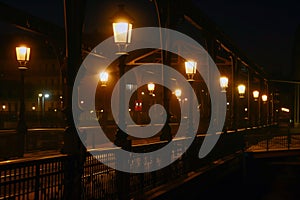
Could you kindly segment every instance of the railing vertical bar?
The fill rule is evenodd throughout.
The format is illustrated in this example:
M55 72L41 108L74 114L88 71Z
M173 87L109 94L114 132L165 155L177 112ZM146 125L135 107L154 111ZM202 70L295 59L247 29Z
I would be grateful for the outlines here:
M39 193L40 179L39 181L40 177L40 166L39 161L35 166L35 172L36 170L35 177L35 198L34 196L35 200L39 200Z

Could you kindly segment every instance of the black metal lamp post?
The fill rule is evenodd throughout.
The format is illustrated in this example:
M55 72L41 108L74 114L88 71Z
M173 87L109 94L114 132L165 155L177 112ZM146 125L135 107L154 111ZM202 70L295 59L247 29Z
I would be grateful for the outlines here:
M18 123L17 128L17 132L19 140L18 143L18 156L23 157L24 153L25 140L25 136L27 132L27 128L25 120L25 108L24 89L24 71L28 69L27 66L28 61L29 63L30 55L30 48L29 48L25 46L19 46L21 47L16 47L16 57L19 64L18 68L20 71L21 78L20 91L20 106Z
M221 76L219 79L220 86L221 88L221 92L225 93L227 92L228 84L228 78L225 76ZM228 119L226 116L225 121L225 130L227 133L228 125ZM228 107L228 104L227 105Z
M267 100L268 102L268 96L265 94L261 96L263 104L266 106L264 113L266 114L264 114L265 118L264 121L265 119L264 123L266 123L263 125L268 125L269 121L269 110Z
M108 112L106 108L107 105L106 104L107 100L106 102L106 89L109 76L108 72L104 72L106 71L99 73L99 79L101 83L101 86L103 90L103 102L101 107L100 105L100 113L98 114L102 113L102 118L103 126L105 126L107 122L107 112ZM100 118L100 115L99 116Z
M192 86L193 88L194 76L196 73L196 69L197 63L194 61L186 61L185 64L185 69L187 76L188 79L186 80L191 84L191 88ZM189 112L188 119L189 117L188 124L188 132L191 133L194 131L193 126L193 98L192 91L191 91L189 97L190 100L189 105Z
M125 10L123 5L119 5L119 10L114 14L113 19L112 27L113 25L114 41L118 47L116 54L121 55L119 59L119 77L121 78L125 72L125 66L126 68L125 59L128 54L126 50L128 45L131 43L132 30L132 26L133 18L129 16L129 15ZM119 127L124 127L126 124L125 119L126 105L124 105L125 101L125 96L124 92L126 88L125 89L125 84L124 80L120 81L119 94ZM116 145L126 149L130 148L130 143L127 139L127 134L120 128L118 128L116 135L115 142Z
M257 102L258 117L257 121L256 119L257 123L256 125L259 126L260 124L261 117L260 104L259 92L258 90L254 90L253 93L253 98L255 102Z
M244 126L243 122L240 122L244 120L244 111L241 111L242 108L239 106L238 106L237 119L236 118L237 122L237 128L242 128L240 127ZM239 97L240 99L240 105L243 105L242 102L241 98L242 99L246 98L245 97L246 90L246 86L243 84L239 84L237 88L238 90Z

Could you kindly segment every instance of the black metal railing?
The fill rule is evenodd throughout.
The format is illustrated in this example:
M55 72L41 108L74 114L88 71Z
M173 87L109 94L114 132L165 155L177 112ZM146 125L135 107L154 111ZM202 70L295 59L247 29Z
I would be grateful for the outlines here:
M55 150L59 151L63 147L63 143L64 129L62 128L37 128L35 129L29 129L25 137L25 145L24 147L25 153L30 153L39 152L45 150ZM16 149L16 145L18 144L18 140L20 140L20 136L16 132L16 130L1 130L0 133L1 140L0 141L0 161L2 160L13 159L18 157L18 153Z
M246 147L246 151L270 151L281 150L300 149L300 132L293 132L291 128L288 127L286 128L270 127L272 128L266 128L250 132L249 133L245 135Z
M198 159L198 153L202 143L206 135L198 135L193 141L192 145L187 149L183 148L186 138L180 138L171 142L174 147L169 159L182 155L169 166L168 166L152 172L142 173L128 173L120 172L103 164L96 159L101 158L112 164L116 164L116 152L121 148L97 149L87 153L82 179L82 183L83 199L119 199L124 196L133 199L142 199L150 191L163 185L172 184L177 180L201 168L214 165L215 161L221 159L226 156L245 149L252 145L264 144L272 146L274 142L292 148L294 143L300 146L300 135L295 133L281 133L272 127L265 127L260 129L245 129L241 131L222 133L214 149L203 159ZM0 199L64 199L66 185L70 182L65 180L66 174L65 167L71 160L71 156L65 155L58 155L37 159L21 159L14 161L7 162L7 161L0 162L0 171L1 175L0 184ZM131 168L142 167L160 167L161 161L150 157L140 157L136 155L131 157L129 163ZM132 152L147 152L162 148L164 145L168 144L166 140L149 144L137 145L132 145ZM266 144L265 140L269 141Z
M65 164L69 160L69 156L59 156L47 157L39 159L29 160L22 159L9 162L4 161L0 163L0 171L1 175L0 180L0 199L33 199L37 200L42 199L64 199L64 176L65 172L64 168Z

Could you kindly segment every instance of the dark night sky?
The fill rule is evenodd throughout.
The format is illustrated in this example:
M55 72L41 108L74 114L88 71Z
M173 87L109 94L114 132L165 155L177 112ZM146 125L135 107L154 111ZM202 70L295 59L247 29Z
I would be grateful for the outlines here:
M277 1L261 0L244 1L232 0L193 0L206 15L219 26L250 59L254 62L265 68L267 72L272 73L282 79L288 79L290 74L291 62L291 55L295 32L297 27L300 23L300 7L298 1L294 0ZM60 25L63 26L63 0L45 0L41 1L35 0L28 0L24 1L16 0L0 0L0 1L21 9Z
M235 0L228 0L224 1L220 0L195 0L202 11L216 23L237 45L252 60L266 69L269 73L273 73L281 79L287 79L289 76L291 65L291 57L295 33L297 28L300 24L300 5L299 1L293 0L278 1L262 0L243 1Z

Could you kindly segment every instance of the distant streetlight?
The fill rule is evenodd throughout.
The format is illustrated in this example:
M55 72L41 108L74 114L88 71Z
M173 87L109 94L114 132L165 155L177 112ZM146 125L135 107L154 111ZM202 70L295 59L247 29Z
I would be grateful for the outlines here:
M261 103L259 99L259 94L260 94L258 90L254 90L253 93L253 95L254 101L258 102L258 106L257 104L258 110L258 118L257 125L260 125L261 117L261 104L260 106Z
M226 90L228 87L228 78L224 76L222 77L220 77L220 84L221 90L222 92L226 92Z
M106 87L107 85L108 80L108 76L109 76L107 72L101 72L99 75L99 77L101 84L102 87Z
M194 75L196 74L196 70L197 62L193 61L186 61L185 64L185 69L187 76L188 79L186 80L190 83L191 87L192 87L194 80ZM191 89L189 96L190 100L189 105L189 112L188 119L189 117L188 124L188 131L189 133L193 133L194 132L193 123L193 93Z
M180 98L182 94L182 93L181 89L176 89L174 93L178 100L179 98L180 100Z
M239 96L240 98L244 98L246 87L245 85L241 84L239 85L238 86L238 90Z
M197 63L194 61L186 61L185 64L185 69L188 79L189 82L194 81L194 76L196 73L196 69Z
M153 93L155 89L155 84L153 83L148 83L147 88L148 86L149 95L153 95Z
M29 48L25 46L19 46L21 47L16 47L16 56L18 63L19 61L19 65L18 69L23 70L29 69L26 67L28 66L26 66L30 59L30 48Z
M114 14L112 18L113 22L112 24L114 36L114 41L118 47L117 55L121 55L119 58L119 70L120 84L119 91L120 89L119 98L119 116L118 114L119 122L118 126L122 127L126 127L125 119L125 113L128 110L124 104L125 100L125 96L124 92L126 89L124 80L121 78L125 72L125 63L126 55L128 55L127 50L126 52L127 46L131 43L132 31L132 26L133 18L129 16L129 15L125 10L123 5L119 5L118 11ZM120 128L118 128L115 139L115 144L125 149L130 148L130 144L127 138L128 135Z
M255 90L254 92L253 90L253 95L254 101L257 101L259 97L259 91Z
M20 93L20 109L17 130L18 135L20 138L18 147L20 148L18 152L20 157L24 155L24 148L25 136L27 132L27 128L25 120L25 108L24 89L24 71L28 69L27 65L30 59L30 48L29 48L25 46L18 46L20 47L16 47L16 58L19 64L18 68L20 71L21 78Z
M132 26L133 18L129 16L129 14L125 11L124 6L125 5L119 5L119 9L114 15L112 21L113 19L113 25L112 23L114 36L114 41L117 45L119 49L117 54L118 54L122 55L127 54L126 49L129 43L130 45L131 41L132 31L133 24Z
M51 96L49 95L51 94L45 93L46 94L40 93L38 95L38 106L40 111L42 111L42 115L44 118L45 112L45 99L47 99Z
M262 101L265 102L268 100L268 99L267 95L262 95Z

